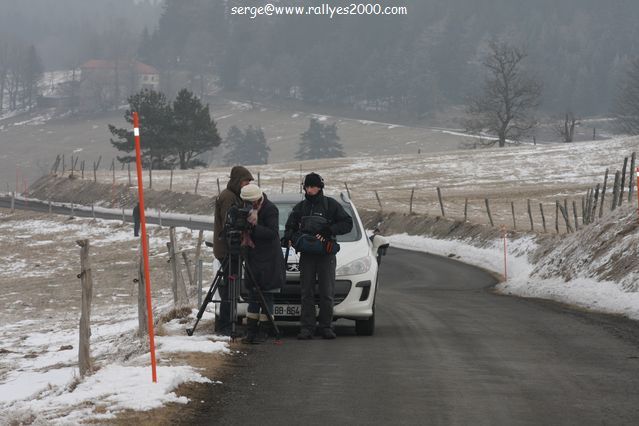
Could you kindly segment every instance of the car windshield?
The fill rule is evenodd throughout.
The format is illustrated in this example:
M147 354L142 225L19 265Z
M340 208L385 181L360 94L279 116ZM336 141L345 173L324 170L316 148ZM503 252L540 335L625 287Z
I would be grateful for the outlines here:
M280 236L284 236L285 225L290 213L295 205L295 203L275 202L275 203L279 210L279 230ZM337 236L337 242L349 242L358 241L361 237L362 233L357 220L353 219L353 227L349 233ZM354 218L352 207L350 204L340 203L351 217Z

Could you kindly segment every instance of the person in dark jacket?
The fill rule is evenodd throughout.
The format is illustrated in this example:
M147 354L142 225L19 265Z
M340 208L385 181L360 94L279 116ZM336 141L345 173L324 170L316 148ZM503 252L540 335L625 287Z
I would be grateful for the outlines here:
M316 254L301 252L299 261L301 294L301 316L300 320L301 330L297 337L302 340L312 339L314 334L316 325L315 302L315 284L317 279L319 291L319 313L318 320L321 336L326 339L332 339L336 337L332 327L334 290L335 284L336 260L335 254L326 253ZM286 224L284 242L290 245L301 233L310 233L304 228L305 221L310 222L307 217L313 217L315 223L324 223L319 230L313 230L312 235L323 243L333 242L336 235L342 235L351 231L353 224L352 218L345 210L338 201L323 194L324 182L320 175L313 172L305 176L303 185L305 193L305 199L296 205L291 212Z
M257 185L251 183L243 187L241 191L241 199L250 204L251 208L248 219L251 228L243 233L241 245L248 246L248 251L246 263L255 281L250 280L248 276L249 300L247 311L247 334L242 342L254 344L263 342L270 325L268 318L268 313L273 314L274 300L274 293L280 291L285 281L285 270L284 259L280 245L279 228L279 210L267 197ZM261 306L255 286L259 287L263 294L268 312Z
M140 224L140 206L139 201L133 209L132 215L134 223L134 236L137 237L139 236Z
M254 179L249 170L242 166L236 166L231 169L229 181L226 188L220 193L215 202L214 219L214 233L213 238L214 248L214 256L221 263L227 254L227 247L223 232L228 212L234 206L241 207L243 203L240 197L240 192L242 187L247 185ZM231 329L232 318L230 318L230 306L228 282L219 287L220 300L221 299L219 315L215 324L215 331L221 334L230 335ZM238 273L231 270L230 273Z

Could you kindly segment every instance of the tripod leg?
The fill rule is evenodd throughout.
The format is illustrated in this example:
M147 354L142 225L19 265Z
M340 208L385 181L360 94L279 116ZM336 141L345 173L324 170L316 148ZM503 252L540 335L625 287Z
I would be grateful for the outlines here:
M230 304L229 309L231 325L231 337L234 341L237 336L237 326L238 316L237 305L239 297L239 286L241 285L242 275L242 268L241 270L242 261L241 256L237 256L237 259L232 259L230 262L232 268L229 274L229 294Z
M203 315L208 304L213 300L213 296L218 288L225 273L228 260L226 257L222 262L211 285L203 302L198 312L194 326L186 331L189 336L192 336L199 322Z

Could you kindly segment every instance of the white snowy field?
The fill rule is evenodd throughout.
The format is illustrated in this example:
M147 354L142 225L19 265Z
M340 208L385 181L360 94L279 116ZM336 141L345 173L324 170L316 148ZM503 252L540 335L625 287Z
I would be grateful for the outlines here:
M227 354L231 352L227 339L213 335L210 329L211 315L206 313L195 337L187 337L184 330L194 319L195 310L189 318L172 320L159 326L156 344L158 383L152 383L148 337L137 338L137 285L132 282L136 269L138 238L134 237L130 226L117 221L73 219L61 216L0 211L0 290L0 313L0 422L74 424L84 421L109 419L126 409L144 411L172 402L187 404L188 399L175 393L177 386L187 382L216 382L215 378L180 360L180 355L197 352ZM78 329L80 313L79 248L74 241L86 238L90 240L94 285L91 318L91 351L95 372L81 381L78 371ZM166 252L167 230L149 226L152 294L155 319L171 309L172 304ZM195 242L190 231L181 229L177 232L180 248L192 252ZM212 261L203 252L207 276L213 273Z
M468 198L468 219L475 223L488 223L484 199L488 197L495 224L512 224L511 201L515 203L515 216L520 228L528 229L527 199L531 200L533 219L537 229L541 228L540 202L543 206L551 229L550 213L554 211L556 200L568 200L569 208L574 200L578 206L577 214L581 219L581 201L587 190L598 183L603 184L605 169L610 169L606 194L610 202L615 171L622 170L624 158L639 150L639 137L627 137L604 141L535 145L522 145L517 147L451 151L442 153L410 154L368 157L354 157L273 164L248 167L267 193L297 192L304 173L316 171L324 177L327 193L346 192L346 184L353 200L359 208L379 209L375 193L379 195L384 210L408 212L411 194L414 187L413 212L441 215L436 188L441 188L446 216L459 219L464 217L464 199ZM227 184L230 167L174 171L172 182L170 170L153 170L153 190L163 190L172 187L173 191L194 193L199 174L198 195L215 196L218 192L218 180L222 190ZM116 183L128 183L128 170L116 172ZM112 182L112 173L103 170L98 179L102 182ZM630 165L628 160L624 193L628 193ZM148 172L144 182L148 187ZM136 183L134 170L132 180Z

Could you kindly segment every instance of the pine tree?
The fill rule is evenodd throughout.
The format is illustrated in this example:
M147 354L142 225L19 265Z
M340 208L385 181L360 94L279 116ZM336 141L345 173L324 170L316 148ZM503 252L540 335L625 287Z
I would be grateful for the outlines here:
M317 118L311 118L309 125L309 129L301 134L301 142L298 150L296 154L296 158L301 160L312 159L340 157L344 157L343 147L339 142L340 138L337 134L337 128L336 123L330 124L322 124Z
M221 139L218 133L215 121L210 116L209 107L203 105L199 99L186 89L182 89L178 94L173 104L173 119L174 125L173 134L175 139L173 146L178 159L180 169L184 169L207 165L195 157L221 144Z
M231 126L225 140L225 144L229 150L225 157L227 165L248 164L267 164L270 148L268 147L266 139L262 129L249 126L244 132L235 126Z
M140 121L140 132L143 161L147 164L151 163L154 168L166 168L174 165L171 158L172 148L172 134L173 129L171 108L163 93L146 89L128 98L130 108L125 112L124 117L129 124L133 124L132 111L138 112ZM117 156L119 162L135 162L135 149L133 132L130 128L117 128L109 123L108 127L110 131L117 139L110 139L111 143L116 149L130 155Z

